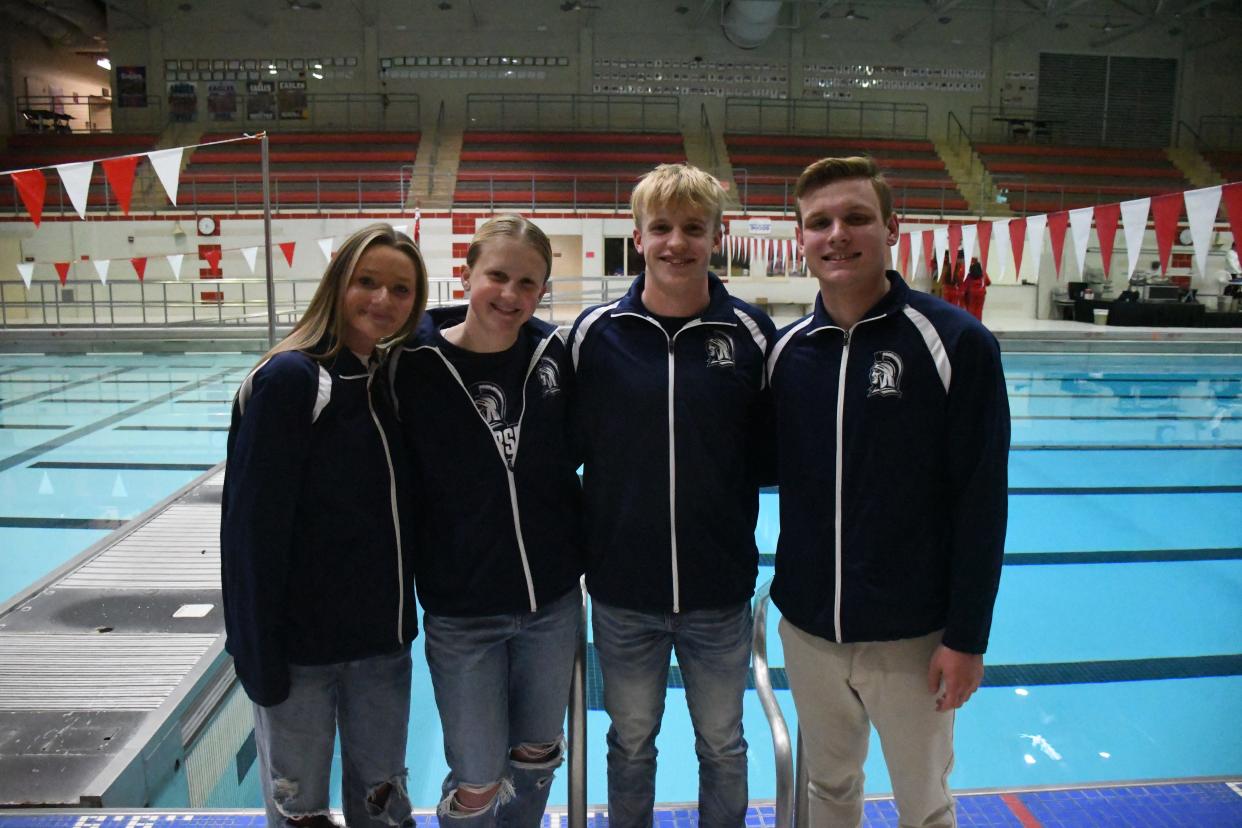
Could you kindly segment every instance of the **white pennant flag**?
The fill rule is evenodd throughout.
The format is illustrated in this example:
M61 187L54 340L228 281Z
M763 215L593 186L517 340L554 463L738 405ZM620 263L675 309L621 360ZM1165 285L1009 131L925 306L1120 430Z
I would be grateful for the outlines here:
M1047 222L1047 214L1028 216L1026 228L1026 249L1029 253L1031 265L1030 272L1032 281L1038 281L1043 247L1044 234Z
M963 249L967 266L974 254L977 241L977 225L972 223L962 225L962 239Z
M899 266L899 257L900 235L898 235L897 240L890 247L889 269L897 270Z
M94 262L94 266L102 284L106 285L111 262L111 260L105 259L96 259Z
M1215 186L1206 188L1187 191L1184 194L1188 223L1192 238L1197 266L1201 275L1206 276L1206 262L1209 251L1211 233L1222 195L1222 186Z
M1094 212L1094 207L1086 207L1069 211L1069 222L1071 230L1073 247L1078 265L1078 272L1081 278L1085 272L1085 260Z
M398 233L406 236L410 236L410 229L411 225L407 224L396 224L398 225L393 225L393 229Z
M1127 251L1127 280L1134 273L1141 256L1142 243L1146 230L1147 220L1150 208L1150 198L1142 198L1120 203L1121 215Z
M166 257L175 279L179 282L181 274L181 269L184 257L184 254L171 254Z
M58 172L64 188L80 218L85 219L87 207L87 200L93 167L93 161L56 165L55 168Z
M996 267L995 271L998 275L993 281L999 282L1005 278L1009 264L1013 258L1012 244L1008 227L1010 219L1002 219L991 222L990 245L990 251L996 259Z
M20 274L27 288L30 288L34 269L34 263L18 263L17 266Z
M170 201L175 207L177 203L178 185L183 151L182 147L147 152L148 158L167 194Z
M911 281L917 278L923 258L922 253L922 232L915 231L908 234L910 238L910 246L911 250L910 257L910 272L907 278Z
M937 269L941 268L946 254L948 251L948 231L947 226L933 229L933 239L936 255L936 265Z
M254 246L241 249L242 254L252 275L254 274L255 270L258 247Z
M326 260L331 261L332 256L333 238L329 237L330 238L323 238L318 240L318 244Z

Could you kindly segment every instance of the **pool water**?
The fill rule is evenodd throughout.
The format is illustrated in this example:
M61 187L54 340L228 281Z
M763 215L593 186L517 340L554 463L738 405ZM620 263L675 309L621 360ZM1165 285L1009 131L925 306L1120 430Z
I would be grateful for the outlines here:
M957 760L951 784L964 789L1221 775L1242 773L1242 741L1236 737L1242 706L1242 366L1236 356L1171 355L1006 354L1004 359L1013 420L1007 557L995 614L985 685L957 717ZM6 600L224 458L231 396L256 354L104 355L68 356L0 355L0 601ZM421 808L436 804L445 770L430 685L417 643L409 760L411 796ZM682 691L670 688L660 747L657 795L661 802L693 801L698 797L692 737ZM768 726L753 690L744 701L752 799L771 799L776 791ZM588 715L589 802L605 802L605 713L592 708ZM777 493L763 493L757 536L766 581L779 530ZM877 740L866 765L868 793L890 790ZM783 659L774 612L769 619L769 663L779 669ZM777 691L786 717L796 721L789 692ZM565 803L564 773L554 785L552 803ZM597 674L588 678L588 702L599 700Z

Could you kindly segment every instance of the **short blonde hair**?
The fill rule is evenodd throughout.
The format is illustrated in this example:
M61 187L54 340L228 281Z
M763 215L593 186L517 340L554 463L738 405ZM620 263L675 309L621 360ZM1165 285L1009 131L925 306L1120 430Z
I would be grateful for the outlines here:
M795 212L800 225L802 221L800 200L810 192L837 181L849 179L866 179L870 181L876 193L881 209L881 217L886 223L893 213L892 196L891 190L874 160L867 156L853 156L849 157L827 157L814 162L803 171L796 182L794 193Z
M716 178L701 169L685 164L675 163L660 165L643 176L633 191L631 198L631 206L636 227L641 230L644 215L654 209L664 206L688 207L709 216L711 226L716 227L720 225L724 209L725 195L724 189Z

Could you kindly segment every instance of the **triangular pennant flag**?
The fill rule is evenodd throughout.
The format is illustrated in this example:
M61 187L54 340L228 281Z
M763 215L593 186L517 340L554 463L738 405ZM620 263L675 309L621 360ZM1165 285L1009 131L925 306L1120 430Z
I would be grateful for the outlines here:
M246 262L251 274L255 273L256 260L258 248L256 246L241 248L241 252Z
M39 495L50 495L55 493L53 486L46 471L44 471L42 475L38 491Z
M1069 220L1069 213L1065 211L1060 211L1048 215L1048 226L1056 276L1060 280L1064 243Z
M976 245L978 229L975 224L968 224L960 226L961 238L961 245L967 266L973 256Z
M907 280L911 281L917 278L920 271L923 265L922 244L922 232L909 232L911 253L910 254L910 271L907 275Z
M21 198L35 226L39 226L46 193L46 180L41 170L25 170L12 173L11 177L19 192Z
M986 278L988 272L988 260L992 230L992 224L989 222L979 222L974 226L977 233L980 254L979 259Z
M989 222L989 238L995 242L995 252L997 259L997 266L998 272L994 281L998 282L1004 280L1007 274L1007 269L1012 257L1012 253L1010 241L1010 235L1006 230L1009 226L1010 219L1001 219Z
M56 165L55 168L59 174L63 187L80 218L85 219L86 215L88 194L93 168L93 161Z
M1222 196L1231 230L1235 244L1242 236L1242 181L1223 185Z
M102 284L106 285L111 262L109 259L96 259L94 262L94 266Z
M393 228L396 233L408 236L410 235L410 224L393 224Z
M1008 229L1015 269L1015 281L1019 281L1024 250L1027 218L1015 218L1009 221Z
M318 240L318 244L323 253L324 256L327 261L331 261L332 255L333 238L323 238Z
M938 279L939 271L939 260L935 258L934 235L931 229L922 231L922 246L923 260L927 263L928 269L928 276L933 282Z
M200 251L200 258L207 262L210 270L214 271L219 269L219 264L221 256L221 249L217 247L213 247L208 249Z
M900 235L898 243L898 270L908 279L914 278L909 271L909 266L911 250L911 233L905 233Z
M1206 276L1206 263L1209 252L1211 234L1222 196L1222 186L1185 191L1184 198L1189 227L1193 242L1198 270L1201 275Z
M168 254L166 258L176 281L180 281L181 270L184 258L184 254Z
M1039 277L1043 246L1043 236L1048 217L1043 214L1028 216L1027 221L1027 240L1032 265L1031 278L1037 281Z
M138 156L133 155L107 159L101 162L108 182L124 214L129 215L136 166L139 160Z
M941 267L949 248L948 228L943 227L933 229L933 234L936 256L936 263L937 269Z
M118 472L115 477L114 484L112 489L111 496L115 498L128 498L128 493L124 484L120 473Z
M286 260L289 266L292 267L295 248L295 242L283 242L278 245Z
M1085 207L1069 211L1068 217L1072 238L1072 244L1078 269L1080 280L1085 271L1085 262L1092 221L1096 209L1092 207Z
M144 281L145 269L147 262L147 257L136 257L130 259L132 265L138 277L139 281Z
M183 150L182 146L173 148L148 152L147 156L171 203L175 206L177 202L178 187Z
M1167 267L1183 206L1184 200L1182 193L1168 193L1153 197L1151 202L1161 273L1167 273Z
M1151 201L1150 197L1121 202L1120 209L1127 255L1127 268L1126 279L1133 275L1141 257L1143 238L1145 234Z
M1104 275L1108 279L1110 272L1111 262L1116 232L1120 216L1120 204L1097 205L1094 209L1094 215Z
M412 238L416 246L421 246L421 208L416 205L413 227L413 234Z
M54 266L57 272L61 285L64 286L67 281L67 277L69 270L70 262L54 262Z
M17 266L20 275L27 288L30 288L34 269L34 263L18 263Z
M961 223L953 222L948 225L948 242L952 257L956 260L958 251L962 250L963 238L963 229ZM967 258L967 264L969 254L965 251L962 252Z

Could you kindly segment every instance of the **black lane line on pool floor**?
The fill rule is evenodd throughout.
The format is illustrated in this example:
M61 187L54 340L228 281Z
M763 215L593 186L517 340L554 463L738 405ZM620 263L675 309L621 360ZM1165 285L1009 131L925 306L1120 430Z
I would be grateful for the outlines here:
M1019 687L1049 685L1094 684L1235 676L1242 675L1242 654L1214 655L1126 660L986 665L982 687ZM589 710L603 710L603 678L594 642L588 642L586 656L586 686L587 706ZM784 667L769 667L771 684L774 690L789 690L788 678ZM667 688L684 688L684 682L678 665L670 665ZM754 690L753 669L748 672L746 690Z
M119 367L101 374L69 382L59 384L57 387L34 393L21 397L4 400L0 400L0 411L17 405L44 399L76 387L92 384L97 382L104 378L116 375L133 369L129 367Z
M172 432L228 432L230 427L222 425L215 426L211 425L201 426L163 425L155 424L151 425L126 425L118 426L113 430L120 431L149 431Z
M36 469L106 470L155 471L205 471L214 467L215 463L171 463L149 462L106 462L76 461L40 461L30 465L29 468Z
M17 430L63 430L72 427L66 424L14 423L0 423L0 430L8 429Z
M81 437L109 427L133 415L149 409L202 386L216 381L235 370L230 368L189 383L88 425L74 430L0 460L0 472L31 460L46 452L63 446Z
M1201 486L1188 485L1184 486L1134 486L1068 487L1009 487L1008 494L1013 496L1030 495L1139 495L1162 494L1217 494L1242 493L1242 485L1207 485Z
M1234 547L1219 548L1130 550L1085 550L1081 551L1005 553L1003 560L1004 566L1116 564L1147 563L1173 563L1242 560L1242 548ZM760 553L759 567L775 567L775 553Z
M1060 451L1081 452L1104 451L1231 451L1242 450L1242 444L1180 443L1176 444L1110 444L1106 445L1088 444L1012 444L1009 452L1022 451Z
M0 516L0 528L59 529L68 529L113 530L123 526L129 521L120 519L82 518L55 518Z

